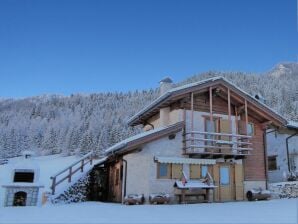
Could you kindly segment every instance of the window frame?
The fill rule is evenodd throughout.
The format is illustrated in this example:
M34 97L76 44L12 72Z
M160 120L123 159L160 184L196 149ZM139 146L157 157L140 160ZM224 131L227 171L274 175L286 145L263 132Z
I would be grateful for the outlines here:
M172 179L172 164L168 163L159 163L158 161L157 166L157 179ZM160 169L162 164L165 164L167 168L167 175L165 176L161 176L160 173Z
M220 166L219 171L219 182L220 186L229 186L231 183L231 171L229 166ZM224 170L224 169L228 171L228 180L227 178L228 182L227 183L223 182L222 179L223 175L222 174L222 170Z
M250 136L254 136L255 134L255 124L252 122L248 122L247 125L247 135ZM248 133L249 128L248 130L249 125L251 127L252 133Z
M271 156L267 156L268 167L268 171L274 171L278 170L277 159L277 155L269 155ZM272 168L271 164L272 166L271 162L275 162L275 166L274 167L276 168L272 169L271 166ZM272 159L274 159L274 161L269 161Z

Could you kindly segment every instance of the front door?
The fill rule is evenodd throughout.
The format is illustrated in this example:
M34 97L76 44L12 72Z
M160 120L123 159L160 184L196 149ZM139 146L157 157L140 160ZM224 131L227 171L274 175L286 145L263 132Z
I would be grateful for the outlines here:
M234 166L230 164L226 164L225 163L221 164L216 164L214 167L214 178L215 184L217 187L215 191L215 201L220 201L222 202L235 200L235 196L234 177Z

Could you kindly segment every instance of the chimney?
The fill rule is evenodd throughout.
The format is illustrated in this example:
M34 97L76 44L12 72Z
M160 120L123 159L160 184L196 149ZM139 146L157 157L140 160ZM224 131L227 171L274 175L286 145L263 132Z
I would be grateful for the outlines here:
M170 125L170 107L165 107L160 109L160 126L163 127ZM162 95L164 94L173 87L173 82L171 78L167 77L160 81L160 95Z
M167 77L163 79L159 82L160 84L160 95L163 95L165 93L173 87L173 82L171 78Z
M257 94L255 94L255 99L256 99L262 103L266 103L266 99L259 93Z

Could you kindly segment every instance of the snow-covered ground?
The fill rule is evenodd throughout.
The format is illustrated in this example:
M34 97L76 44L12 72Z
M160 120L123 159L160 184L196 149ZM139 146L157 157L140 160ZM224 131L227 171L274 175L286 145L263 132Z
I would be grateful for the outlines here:
M273 223L284 224L297 223L297 200L293 199L285 199L281 200L277 200L253 202L241 202L219 203L203 204L181 205L152 205L126 206L119 204L90 202L66 205L49 205L42 207L12 207L0 208L0 224L22 223L39 224L61 223L66 224L70 223L74 224L81 223L149 223L217 223L234 223L241 224Z

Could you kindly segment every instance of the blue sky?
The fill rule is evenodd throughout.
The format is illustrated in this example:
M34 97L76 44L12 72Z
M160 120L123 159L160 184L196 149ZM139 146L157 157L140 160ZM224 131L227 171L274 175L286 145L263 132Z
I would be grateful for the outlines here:
M297 14L296 0L171 0L117 0L93 0L34 0L0 0L0 97L22 97L53 93L62 94L116 91L124 91L157 87L159 79L170 75L174 81L180 81L188 76L210 70L231 71L263 72L270 69L277 63L283 61L296 61L298 53Z

